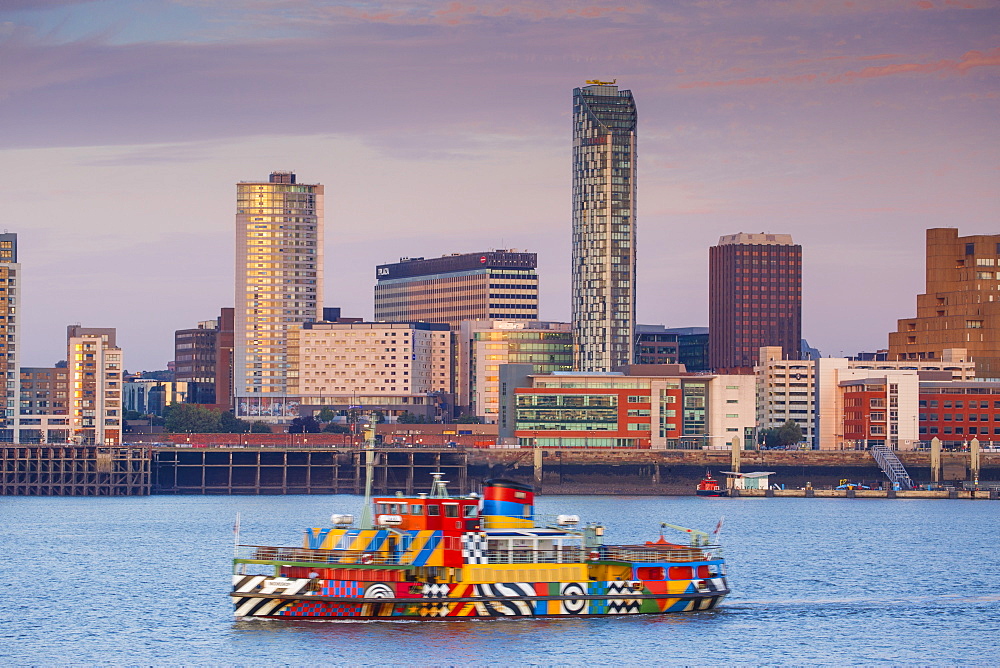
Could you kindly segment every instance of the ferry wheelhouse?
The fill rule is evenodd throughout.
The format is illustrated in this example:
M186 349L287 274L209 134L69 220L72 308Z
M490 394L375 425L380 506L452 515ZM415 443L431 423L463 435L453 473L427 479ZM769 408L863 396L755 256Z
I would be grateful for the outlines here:
M603 525L592 523L580 526L577 516L561 515L546 523L535 515L532 487L514 481L498 479L485 482L482 495L449 496L440 474L435 474L431 494L372 498L372 516L366 511L357 528L351 516L333 515L331 527L306 529L301 547L238 545L234 563L231 595L238 618L306 619L475 618L506 616L569 616L683 612L711 610L729 593L720 548L708 533L666 524L687 534L687 544L670 543L663 538L640 545L605 544Z

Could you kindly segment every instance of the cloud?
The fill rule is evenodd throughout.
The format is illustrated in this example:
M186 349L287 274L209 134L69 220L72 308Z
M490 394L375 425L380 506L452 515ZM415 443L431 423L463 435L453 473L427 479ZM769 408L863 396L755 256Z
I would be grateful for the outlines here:
M932 74L936 73L951 74L964 74L972 69L980 67L995 67L1000 66L1000 48L996 48L986 52L978 51L971 51L964 53L958 61L948 59L925 63L902 63L873 67L867 67L857 71L850 71L828 78L828 83L851 83L858 80L906 74Z
M860 80L910 74L954 74L961 75L975 68L1000 66L1000 48L984 51L969 51L963 54L959 60L946 59L924 63L898 63L881 66L871 66L856 70L851 70L835 74L824 74L814 73L778 76L761 76L722 80L705 80L678 84L678 89L687 89L809 84L821 79L831 84L852 83ZM895 54L878 54L858 57L862 60L877 60L901 57ZM843 60L843 57L821 59L824 60ZM808 61L797 61L802 65Z
M75 5L90 4L98 0L1 0L0 7L3 11L22 11L29 10L42 11L54 8Z

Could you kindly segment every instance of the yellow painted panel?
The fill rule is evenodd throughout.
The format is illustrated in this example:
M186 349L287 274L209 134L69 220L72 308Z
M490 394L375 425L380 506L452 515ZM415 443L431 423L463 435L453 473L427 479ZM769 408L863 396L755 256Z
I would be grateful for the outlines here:
M605 581L628 580L632 580L632 570L629 566L613 564L593 564L588 566L590 577L597 581Z
M505 515L497 516L488 515L482 517L484 528L495 529L518 528L533 528L534 524L533 520L510 517Z

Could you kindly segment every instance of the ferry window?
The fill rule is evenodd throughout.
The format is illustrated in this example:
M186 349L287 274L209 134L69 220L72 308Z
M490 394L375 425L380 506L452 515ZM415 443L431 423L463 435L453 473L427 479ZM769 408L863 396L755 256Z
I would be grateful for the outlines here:
M669 568L669 578L672 580L688 580L693 578L693 569L689 566L674 566Z
M427 505L427 516L436 516L440 515L440 507L437 505Z
M419 516L423 515L423 505L413 505L410 507L411 515Z
M641 580L665 580L665 571L663 567L639 567L637 570L637 578Z
M464 518L476 518L478 511L478 507L475 505L465 505L464 508Z
M514 495L515 497L516 498L523 499L527 496L525 492L520 491L516 491Z
M458 505L454 504L448 504L444 506L445 512L445 516L448 517L455 518L459 516L458 511Z
M700 578L708 578L712 577L712 573L711 573L708 565L699 565L697 568L697 576Z

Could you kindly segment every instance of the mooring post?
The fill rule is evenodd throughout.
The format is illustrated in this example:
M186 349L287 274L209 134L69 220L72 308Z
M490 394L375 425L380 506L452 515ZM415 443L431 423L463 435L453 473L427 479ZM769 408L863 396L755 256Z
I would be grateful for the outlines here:
M939 483L941 479L941 442L938 437L934 437L931 441L931 453L930 458L931 478L933 483Z
M543 451L536 444L533 454L533 463L534 485L536 492L540 492L542 487L543 473Z
M978 487L980 470L980 443L978 438L973 438L970 444L970 473L974 486Z

